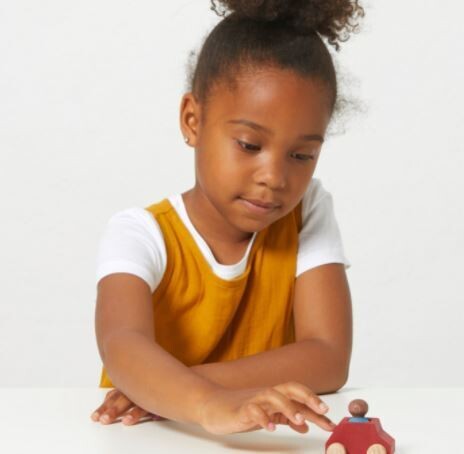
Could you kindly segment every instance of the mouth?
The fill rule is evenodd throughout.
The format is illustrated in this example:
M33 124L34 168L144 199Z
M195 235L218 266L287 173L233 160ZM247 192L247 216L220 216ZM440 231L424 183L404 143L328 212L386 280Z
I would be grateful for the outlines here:
M276 202L259 200L257 199L248 199L241 197L239 197L245 207L246 207L250 210L255 213L262 214L266 214L271 212L280 207L281 205Z

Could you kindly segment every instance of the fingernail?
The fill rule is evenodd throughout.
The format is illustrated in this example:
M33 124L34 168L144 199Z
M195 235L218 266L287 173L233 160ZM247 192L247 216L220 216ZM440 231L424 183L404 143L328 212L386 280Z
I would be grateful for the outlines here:
M322 402L319 406L320 410L324 411L328 410L328 406L324 403Z
M125 421L130 422L133 420L133 416L131 415L125 415L123 418Z
M275 425L271 422L269 422L268 425L268 429L272 431L275 429Z
M336 424L334 422L330 421L329 425L332 427L336 427Z
M103 422L109 422L110 418L108 414L105 414L101 416L100 420Z
M297 413L295 414L295 418L298 422L302 422L304 418L302 414L301 413Z
M98 420L99 416L99 413L98 412L94 412L93 414L92 412L91 418L94 420Z

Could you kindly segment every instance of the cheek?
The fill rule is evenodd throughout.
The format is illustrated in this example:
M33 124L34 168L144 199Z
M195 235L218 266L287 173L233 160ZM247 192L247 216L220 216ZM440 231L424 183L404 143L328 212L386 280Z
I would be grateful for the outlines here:
M242 178L246 176L249 170L249 165L246 160L240 158L240 156L237 151L233 153L229 151L227 158L224 162L224 165L227 170L228 174L237 178Z
M247 175L249 165L247 165L247 161L237 148L234 145L232 141L229 141L224 144L220 150L218 149L213 159L212 170L216 172L216 178L224 179L224 184L233 184L235 180L243 178Z
M196 156L196 176L201 185L206 189L207 188L212 191L222 188L225 189L240 186L244 178L243 167L234 156L234 150L230 149L220 148L217 146L214 148L210 148L204 154L202 149Z

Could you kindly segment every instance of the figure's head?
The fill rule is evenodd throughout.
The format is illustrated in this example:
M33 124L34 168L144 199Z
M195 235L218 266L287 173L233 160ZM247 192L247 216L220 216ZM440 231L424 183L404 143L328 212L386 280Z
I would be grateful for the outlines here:
M353 417L365 417L365 416L368 411L368 405L366 401L362 399L356 399L351 401L348 407L348 409L350 413Z
M321 35L338 49L338 41L347 40L346 31L355 29L351 19L364 14L357 0L286 1L282 0L232 0L220 2L232 12L216 25L205 41L199 55L196 66L189 76L190 84L189 91L182 98L180 118L182 131L195 151L196 188L226 219L244 232L258 231L291 211L301 199L313 175L327 128L337 102L337 82L333 61ZM262 214L251 211L242 198L274 203L279 206ZM213 9L218 13L216 3L212 1Z

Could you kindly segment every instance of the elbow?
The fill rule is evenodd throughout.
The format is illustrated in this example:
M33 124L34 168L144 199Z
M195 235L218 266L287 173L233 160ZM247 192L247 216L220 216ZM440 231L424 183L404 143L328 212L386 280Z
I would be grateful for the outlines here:
M344 377L334 377L332 378L334 379L327 383L326 382L326 386L317 394L330 394L335 393L341 389L343 388L347 381L347 377L342 376Z
M338 391L345 386L348 380L349 376L351 355L351 348L350 351L342 352L335 350L331 360L333 360L332 365L334 373L333 374L333 380L330 393L334 393Z
M348 379L348 370L347 370L345 371L344 371L338 376L336 381L335 382L333 387L333 391L330 391L334 393L340 390L347 383Z
M335 360L332 364L330 376L330 380L327 380L325 388L323 392L324 394L335 393L341 389L345 386L348 380L349 376L349 361L342 361L338 358L334 358Z
M349 374L349 366L346 367L341 369L337 371L337 373L333 375L333 381L329 384L331 385L327 387L328 389L325 393L335 393L344 387L348 380Z
M314 389L319 394L327 394L334 393L341 389L347 383L349 375L350 359L350 353L345 351L341 351L326 341L317 340L317 344L320 349L319 364L321 372L315 376L315 372L313 368L308 368L310 388ZM311 340L313 346L315 341Z

